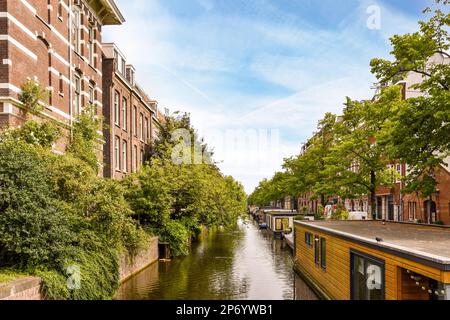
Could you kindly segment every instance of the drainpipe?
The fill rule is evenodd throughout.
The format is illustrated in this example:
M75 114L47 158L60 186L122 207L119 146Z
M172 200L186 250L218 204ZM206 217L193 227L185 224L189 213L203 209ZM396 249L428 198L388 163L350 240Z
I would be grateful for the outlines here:
M72 31L73 33L72 27L73 23L72 22L72 0L70 0L69 3L69 48L68 46L69 52L69 110L70 134L70 138L72 142L73 136L73 106L72 85L73 81L72 72L72 51L71 47L72 43Z

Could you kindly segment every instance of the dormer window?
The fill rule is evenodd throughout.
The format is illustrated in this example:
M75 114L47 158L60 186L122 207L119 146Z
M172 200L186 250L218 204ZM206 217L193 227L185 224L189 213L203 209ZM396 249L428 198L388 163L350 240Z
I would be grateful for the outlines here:
M118 72L119 70L119 56L117 51L115 49L114 51L114 59L115 71Z
M121 75L125 76L126 75L125 71L126 63L125 65L125 60L120 56L119 55L118 60L119 60L118 71Z

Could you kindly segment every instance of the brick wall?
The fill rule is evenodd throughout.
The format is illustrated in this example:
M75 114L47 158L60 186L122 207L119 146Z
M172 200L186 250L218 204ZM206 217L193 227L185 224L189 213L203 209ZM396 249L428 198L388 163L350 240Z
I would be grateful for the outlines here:
M119 257L120 275L120 281L124 281L131 276L147 267L158 260L159 256L158 247L158 238L154 236L149 242L147 246L133 256L127 254L123 254Z

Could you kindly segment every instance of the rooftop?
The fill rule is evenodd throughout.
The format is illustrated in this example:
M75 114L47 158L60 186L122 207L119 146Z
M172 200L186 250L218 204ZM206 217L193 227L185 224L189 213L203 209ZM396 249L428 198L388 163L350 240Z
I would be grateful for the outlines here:
M104 25L119 25L125 22L125 20L117 5L114 0L86 0L90 7L94 9L97 13L99 17Z
M401 253L434 262L440 264L450 265L450 228L434 226L411 224L388 222L384 225L381 221L315 221L311 222L303 221L297 221L296 223L307 226L342 237L376 246L380 248ZM381 242L377 242L376 238L382 238Z

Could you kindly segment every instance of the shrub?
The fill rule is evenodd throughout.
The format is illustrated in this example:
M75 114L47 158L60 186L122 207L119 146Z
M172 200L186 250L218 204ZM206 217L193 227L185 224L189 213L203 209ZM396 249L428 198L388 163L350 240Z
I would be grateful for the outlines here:
M118 182L106 180L98 177L94 169L85 162L69 154L64 156L53 154L50 150L39 145L28 144L24 141L6 138L0 144L0 266L8 266L42 277L44 293L48 299L111 299L118 285L118 252L122 250L135 251L147 238L146 234L131 218L131 210L124 197L124 189ZM73 265L80 270L81 282L80 288L72 290L67 288L68 268Z
M349 212L346 210L344 205L342 204L338 204L337 208L333 212L331 216L331 219L334 220L348 220L349 218Z

